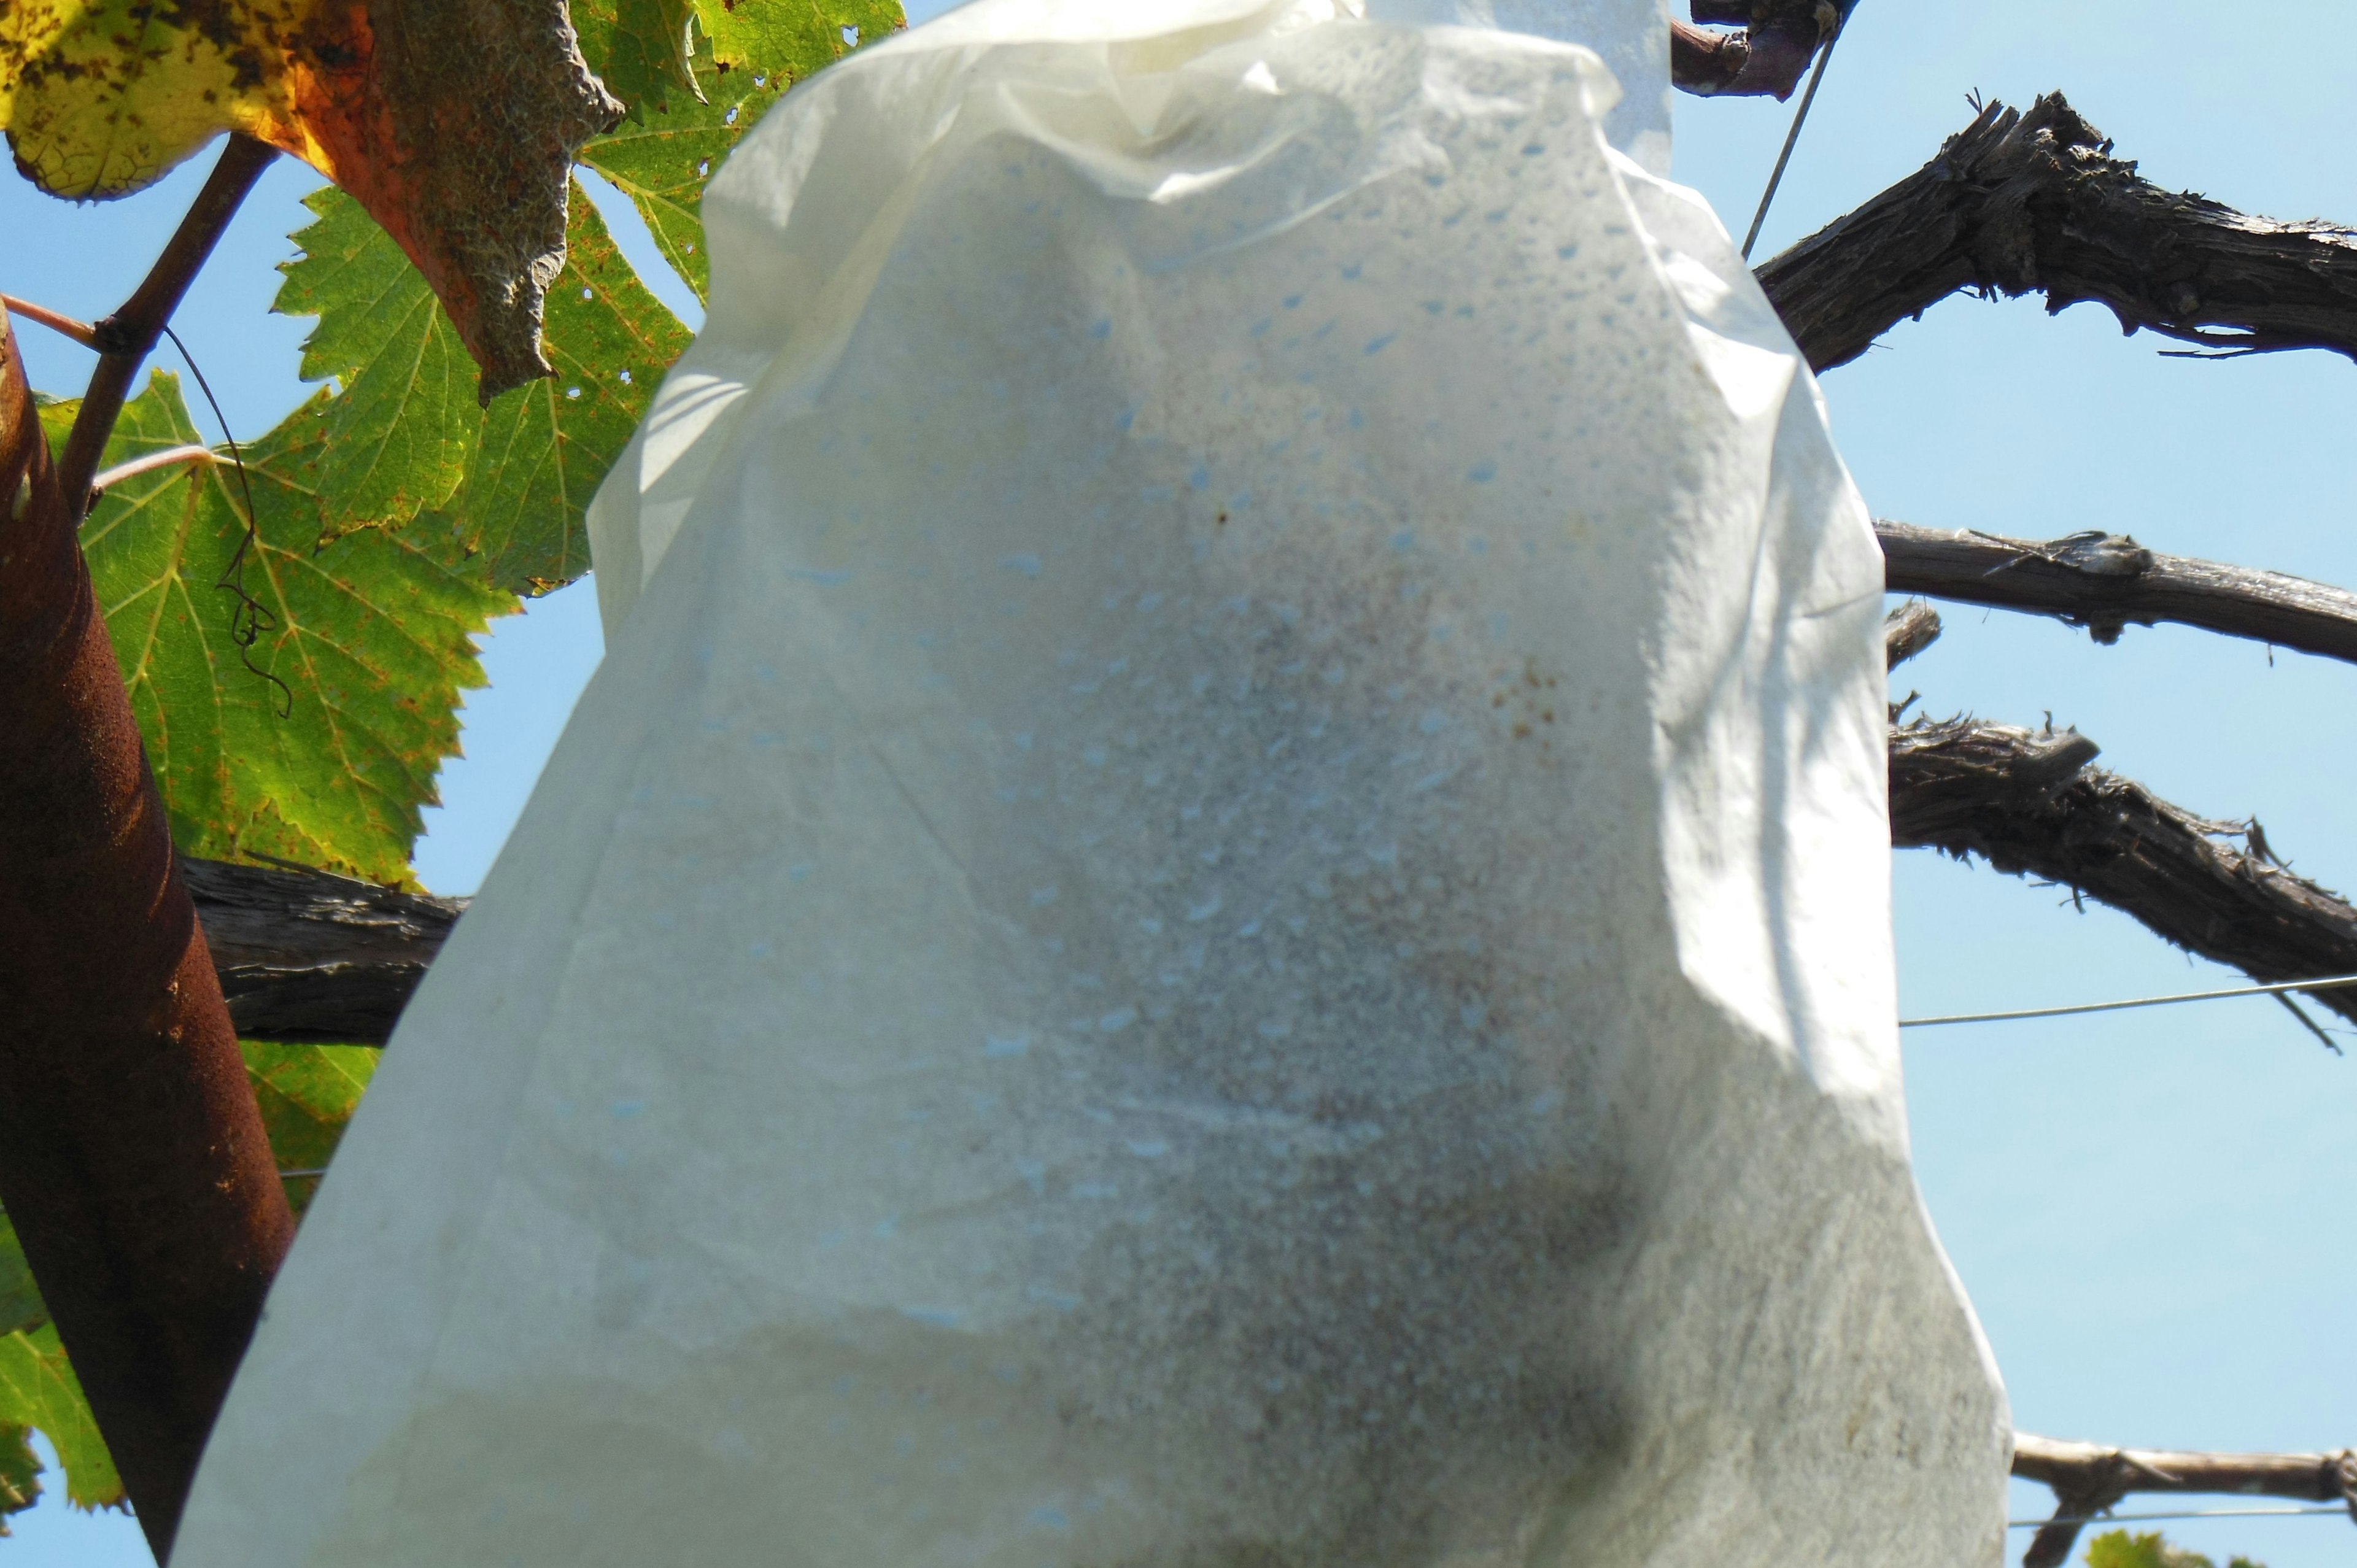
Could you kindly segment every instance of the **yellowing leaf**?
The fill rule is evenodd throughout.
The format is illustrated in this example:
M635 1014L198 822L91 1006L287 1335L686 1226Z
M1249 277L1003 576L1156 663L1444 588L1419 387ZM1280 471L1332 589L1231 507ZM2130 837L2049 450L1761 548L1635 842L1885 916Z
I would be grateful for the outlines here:
M482 371L483 398L549 372L537 347L544 285L562 257L567 172L581 142L617 122L622 108L586 67L563 0L10 0L0 11L0 117L22 168L48 191L78 199L140 189L225 130L239 130L301 157L357 197L427 277Z
M145 187L227 128L253 126L291 107L283 46L268 42L274 36L292 38L316 6L307 0L263 0L233 6L167 7L145 0L13 0L0 11L0 115L23 173L51 193L78 199L121 194ZM264 66L266 57L278 57L275 71Z

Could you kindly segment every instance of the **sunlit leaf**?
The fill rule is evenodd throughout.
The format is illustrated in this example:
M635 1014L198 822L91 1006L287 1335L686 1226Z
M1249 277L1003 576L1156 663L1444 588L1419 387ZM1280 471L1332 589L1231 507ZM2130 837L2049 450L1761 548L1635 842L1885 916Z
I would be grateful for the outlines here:
M243 536L245 486L227 463L187 466L140 475L110 489L83 528L82 547L182 852L227 859L251 849L388 884L402 881L440 762L457 749L458 692L482 682L470 638L516 602L468 573L458 540L423 527L359 530L323 546L312 473L334 401L321 395L247 451L246 468L260 535L242 569L243 586L266 619L253 648L242 651L231 637L238 596L221 586ZM125 410L107 456L110 464L199 440L173 377L159 373Z
M637 278L587 199L573 203L565 265L549 292L546 344L558 377L513 390L479 411L469 387L411 349L448 334L431 294L400 252L342 194L328 189L308 199L319 220L295 236L306 253L289 267L277 308L320 317L305 354L305 374L344 379L346 391L322 406L319 446L306 476L321 499L321 535L328 540L359 526L401 527L423 506L436 509L414 525L422 532L459 544L479 578L511 591L534 594L577 578L589 565L583 516L587 501L635 428L662 373L688 343L689 333ZM449 453L465 454L462 481L448 467ZM414 504L404 510L382 501L396 490Z
M574 15L583 51L608 87L623 102L633 119L666 107L677 99L696 102L701 90L693 74L694 37L690 25L694 0L598 0L576 7Z
M2085 1560L2090 1568L2216 1568L2212 1560L2202 1553L2171 1546L2159 1531L2134 1534L2122 1529L2094 1536L2089 1542ZM2231 1560L2229 1568L2265 1568L2262 1564L2239 1555Z
M326 1169L382 1054L372 1047L242 1041L249 1075L279 1169L283 1172L315 1172ZM299 1218L317 1190L319 1176L304 1175L288 1176L286 1193Z
M122 1483L59 1342L54 1324L0 1336L0 1429L33 1427L48 1437L66 1474L68 1499L83 1509L119 1505L124 1499Z
M274 307L284 313L321 317L305 345L300 371L306 380L338 380L344 391L326 410L321 424L322 446L308 480L321 499L323 539L362 526L399 526L425 509L441 507L457 489L480 422L473 365L420 274L355 200L328 188L307 199L317 220L294 236L302 253L281 269L286 274Z
M48 1312L35 1283L12 1224L5 1213L0 1213L0 1335L36 1326L48 1319Z
M38 1501L42 1488L38 1478L43 1468L30 1444L30 1429L25 1425L0 1425L0 1538L9 1534L6 1517L32 1507Z
M863 43L882 38L906 25L898 0L789 0L765 5L709 0L697 5L697 21L709 41L695 60L695 77L705 99L701 104L680 95L584 145L578 158L630 197L665 257L702 298L708 289L708 269L699 213L703 188L737 141L786 90ZM614 0L584 0L582 16L612 16Z

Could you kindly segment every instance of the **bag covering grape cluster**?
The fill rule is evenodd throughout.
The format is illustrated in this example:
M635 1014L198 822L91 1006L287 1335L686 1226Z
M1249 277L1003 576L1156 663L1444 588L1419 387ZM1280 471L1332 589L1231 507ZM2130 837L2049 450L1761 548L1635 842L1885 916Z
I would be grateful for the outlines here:
M498 865L408 1012L279 1283L199 1476L175 1568L793 1563L796 1568L1385 1568L1389 1565L1994 1565L2003 1542L2004 1396L1911 1181L1892 1018L1878 553L1810 375L1706 206L1666 181L1663 19L1648 0L1531 1L1491 27L1328 0L985 0L849 59L790 94L710 187L711 315L592 513L609 650Z

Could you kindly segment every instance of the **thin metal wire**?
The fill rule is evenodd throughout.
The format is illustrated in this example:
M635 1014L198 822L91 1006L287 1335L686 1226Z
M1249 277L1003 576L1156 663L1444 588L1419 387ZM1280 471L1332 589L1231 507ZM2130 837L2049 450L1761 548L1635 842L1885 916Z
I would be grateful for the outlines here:
M1846 12L1836 18L1834 29L1817 59L1740 251L1741 258L1748 263L1813 102L1835 47L1847 23Z
M1901 1028L2052 1017L2253 995L2280 995L2287 993L2338 989L2357 985L2357 973L2315 979L2095 1003L1977 1014L1957 1015L1899 1020Z
M2349 1509L2342 1505L2326 1505L2319 1507L2243 1509L2129 1513L2013 1520L2007 1520L2007 1529L2040 1528L2051 1524L2078 1525L2225 1518L2253 1518L2335 1515L2349 1518Z

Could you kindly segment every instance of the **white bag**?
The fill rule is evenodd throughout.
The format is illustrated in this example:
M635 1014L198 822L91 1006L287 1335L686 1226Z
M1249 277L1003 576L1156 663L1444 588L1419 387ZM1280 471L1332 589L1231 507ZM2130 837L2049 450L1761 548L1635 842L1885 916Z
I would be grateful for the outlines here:
M198 1480L174 1568L791 1563L795 1568L1423 1568L1426 1565L1992 1565L1999 1559L2008 1423L1996 1378L1911 1183L1892 1022L1878 553L1806 371L1707 209L1606 144L1615 84L1588 50L1523 34L1358 20L1322 0L985 0L815 78L752 134L712 188L713 309L592 520L611 647L498 867L413 1004L278 1285ZM1661 18L1649 3L1559 7L1565 31L1635 60ZM1621 135L1658 159L1658 75Z

